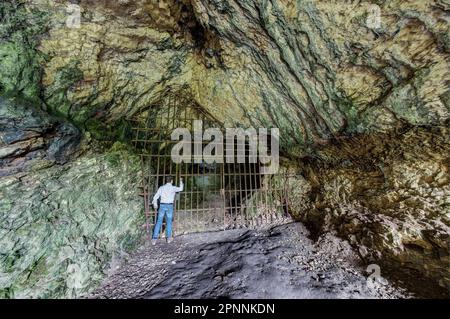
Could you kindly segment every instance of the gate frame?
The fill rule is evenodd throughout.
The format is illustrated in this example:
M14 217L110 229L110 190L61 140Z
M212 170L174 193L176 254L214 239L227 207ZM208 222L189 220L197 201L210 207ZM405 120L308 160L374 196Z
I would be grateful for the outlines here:
M175 92L170 90L164 95L160 103L153 105L141 113L130 118L134 135L132 141L136 149L140 152L142 177L140 194L144 200L145 225L146 233L150 239L152 233L150 229L154 226L157 216L157 212L153 210L153 223L152 218L150 198L156 191L159 186L159 179L168 176L174 176L176 182L181 177L185 178L185 189L182 194L177 196L174 208L173 230L175 235L178 230L179 219L177 215L181 196L191 194L191 202L190 209L186 210L186 199L184 209L185 213L190 212L192 218L194 212L197 216L197 225L200 212L197 194L197 205L193 209L192 196L195 190L185 191L188 184L188 177L200 177L205 175L200 173L200 164L188 164L197 166L197 174L182 173L182 166L188 167L187 163L176 164L170 163L170 171L166 172L166 157L171 154L159 154L164 142L167 146L173 143L170 138L171 131L163 140L160 134L174 130L178 126L174 125L181 122L180 118L176 119L176 115L184 111L184 124L191 123L195 120L202 120L207 123L214 124L224 131L223 127L213 116L197 105L187 92L182 89ZM211 175L220 177L220 186L219 194L221 198L222 222L220 229L207 229L196 231L188 231L184 233L217 230L226 230L229 226L233 228L248 227L256 227L268 221L274 222L278 219L282 220L288 217L289 198L286 183L280 188L271 187L273 175L266 175L256 172L257 164L243 163L243 174L239 163L230 164L225 162L214 164L220 166L220 173ZM248 220L248 209L262 210L262 213L254 216L265 220ZM160 125L166 124L173 124L171 128L149 127L150 122L158 122L159 111L163 116L159 117ZM233 178L233 182L237 184L235 179L239 175L239 188L227 189L227 179ZM235 210L234 224L227 223L227 210L229 215L233 221L233 210ZM152 174L152 159L157 159L156 171ZM226 165L234 165L233 173L226 173ZM270 212L274 210L283 211L274 218ZM268 204L275 198L279 199L278 205ZM194 115L193 119L187 117L189 108ZM160 161L163 157L164 168L161 174ZM153 154L147 150L158 149L158 154ZM148 134L154 131L156 135L149 135L158 139L148 138ZM156 179L151 192L151 178ZM242 176L244 176L245 184L242 189ZM247 177L249 177L250 188L247 187ZM256 204L246 205L256 199ZM238 191L241 202L237 203ZM245 194L245 200L242 201L243 190ZM172 171L172 164L175 168L175 175ZM288 174L283 177L288 181ZM278 178L282 178L279 174L275 174ZM243 208L247 216L243 216ZM234 191L235 197L230 196ZM229 199L230 206L226 205ZM254 165L254 170L252 173L252 165ZM240 172L235 172L238 167ZM145 132L145 138L141 137Z

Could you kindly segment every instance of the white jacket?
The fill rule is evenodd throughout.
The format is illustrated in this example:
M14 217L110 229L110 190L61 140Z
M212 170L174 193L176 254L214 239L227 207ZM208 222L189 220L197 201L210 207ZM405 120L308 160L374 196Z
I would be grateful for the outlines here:
M152 204L156 209L158 199L161 198L160 204L173 204L174 202L175 196L177 192L182 192L184 188L184 184L181 180L180 184L180 187L173 186L172 183L168 183L160 187L156 193L153 198Z

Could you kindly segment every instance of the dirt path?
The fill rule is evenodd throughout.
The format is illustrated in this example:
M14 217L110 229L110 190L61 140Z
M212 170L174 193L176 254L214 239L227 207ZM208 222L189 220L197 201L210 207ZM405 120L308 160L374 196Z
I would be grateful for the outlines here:
M366 279L367 275L364 268L357 266L358 259L347 243L331 235L323 236L315 243L308 239L308 232L302 224L293 223L264 230L234 230L212 233L194 234L177 237L175 242L170 245L162 241L155 246L148 245L140 249L126 262L107 278L103 285L87 297L94 298L275 298L394 298L405 297L405 293L386 282L382 283Z

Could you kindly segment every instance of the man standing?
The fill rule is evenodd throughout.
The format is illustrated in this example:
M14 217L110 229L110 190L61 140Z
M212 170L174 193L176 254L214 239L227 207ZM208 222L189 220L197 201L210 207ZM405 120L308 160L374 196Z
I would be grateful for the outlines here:
M160 204L158 212L157 219L154 230L152 240L152 245L155 245L158 238L163 221L164 217L166 217L166 232L167 242L170 243L173 241L172 234L173 207L175 198L177 192L182 192L184 188L183 178L180 178L180 187L173 186L174 178L170 176L166 178L166 184L160 187L155 195L154 195L152 203L155 210L158 209L158 199L160 199Z

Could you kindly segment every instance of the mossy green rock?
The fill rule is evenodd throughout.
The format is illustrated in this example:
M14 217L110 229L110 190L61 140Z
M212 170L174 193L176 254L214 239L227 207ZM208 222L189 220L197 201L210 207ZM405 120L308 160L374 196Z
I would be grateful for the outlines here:
M47 19L51 13L36 7L27 7L24 1L3 1L0 4L0 70L0 95L19 95L27 99L38 102L41 89L40 82L42 70L41 66L44 59L43 55L35 49L47 27Z
M99 283L108 269L108 263L113 256L132 249L141 241L141 200L137 193L137 185L139 178L139 167L137 159L122 151L114 151L103 154L89 155L62 166L56 166L22 175L10 176L0 180L1 201L0 217L2 221L0 249L0 295L4 297L26 298L71 297L81 296Z

